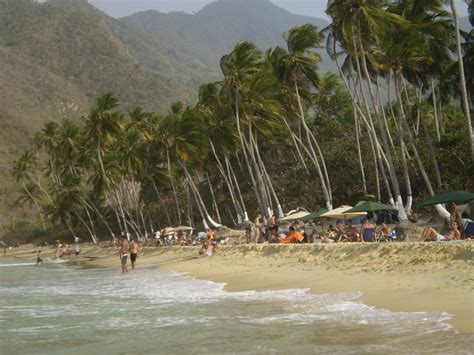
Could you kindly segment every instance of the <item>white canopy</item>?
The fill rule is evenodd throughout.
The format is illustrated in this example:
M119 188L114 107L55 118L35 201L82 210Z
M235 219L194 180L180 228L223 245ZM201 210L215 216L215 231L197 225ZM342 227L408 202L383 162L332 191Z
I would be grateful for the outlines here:
M285 221L298 220L303 218L310 214L309 212L303 211L298 211L300 212L296 212L280 219L280 221Z
M349 210L353 207L352 206L344 205L337 208L327 212L321 215L320 217L331 218L347 218L358 217L367 215L367 213L365 212L345 213L344 212Z

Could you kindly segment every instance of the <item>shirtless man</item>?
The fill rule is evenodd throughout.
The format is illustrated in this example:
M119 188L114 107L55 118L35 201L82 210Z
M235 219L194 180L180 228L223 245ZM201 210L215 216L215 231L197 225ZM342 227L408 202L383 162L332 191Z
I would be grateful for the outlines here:
M428 227L422 232L422 236L421 236L423 241L443 241L460 240L461 235L458 229L458 224L454 220L451 224L450 229L446 232L444 236L437 232L434 228Z
M127 261L129 249L129 245L128 240L126 236L123 236L119 253L121 262L122 269L122 273L128 273L127 265Z
M262 229L263 225L261 221L262 215L259 213L258 212L254 221L255 231L255 243L259 243L262 233Z
M138 256L140 252L140 248L138 244L134 241L136 240L132 240L130 244L130 257L132 268L133 271L135 268L135 264L137 257Z

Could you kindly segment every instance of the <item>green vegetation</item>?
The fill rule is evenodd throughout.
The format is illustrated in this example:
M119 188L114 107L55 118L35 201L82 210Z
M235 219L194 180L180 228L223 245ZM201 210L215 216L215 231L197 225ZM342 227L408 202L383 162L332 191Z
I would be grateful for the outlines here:
M397 206L402 220L411 207L412 199L426 196L445 189L472 189L474 169L468 110L463 110L460 98L465 97L472 108L472 33L462 35L463 67L456 60L456 38L451 15L440 2L397 1L388 5L381 1L351 1L351 9L346 0L329 1L328 13L334 21L321 33L312 23L293 27L284 35L285 45L261 51L252 42L240 41L219 61L223 79L200 86L192 96L198 97L197 103L181 100L162 108L126 98L122 104L117 100L124 94L104 78L104 87L109 86L117 96L92 91L82 97L86 104L93 93L99 99L78 119L79 109L65 110L60 124L50 119L38 128L32 144L17 157L11 172L21 188L15 203L5 202L13 211L23 217L3 224L8 241L53 238L52 233L104 236L124 232L143 234L164 225L188 224L210 226L238 224L258 211L282 213L298 206L314 209L355 202L368 195ZM127 30L116 30L120 45L102 48L126 59L125 41L135 42L137 52L153 39L136 42ZM327 51L336 61L338 73L319 74L321 58L318 50L327 36ZM40 64L59 78L70 70L60 62ZM43 11L73 11L56 4L32 6ZM106 70L127 70L118 60L113 68L106 69L103 63L93 62L110 75L121 75ZM113 27L106 18L102 24L110 35ZM460 80L460 68L465 69L466 85ZM388 88L387 101L381 95L382 85ZM78 11L85 14L90 7L83 3ZM66 99L69 91L55 90ZM139 67L154 72L136 59ZM25 210L13 210L14 206L24 206ZM24 215L35 216L25 223ZM149 60L145 54L140 61Z

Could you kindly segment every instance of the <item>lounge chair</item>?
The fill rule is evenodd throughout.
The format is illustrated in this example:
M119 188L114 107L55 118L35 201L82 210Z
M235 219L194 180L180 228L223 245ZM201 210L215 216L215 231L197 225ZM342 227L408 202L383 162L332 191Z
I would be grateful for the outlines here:
M469 222L465 225L464 232L464 236L466 237L470 237L474 236L474 222Z

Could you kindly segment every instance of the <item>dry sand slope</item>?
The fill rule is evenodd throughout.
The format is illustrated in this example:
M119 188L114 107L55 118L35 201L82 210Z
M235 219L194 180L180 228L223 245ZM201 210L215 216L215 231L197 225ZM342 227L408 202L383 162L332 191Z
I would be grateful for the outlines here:
M197 258L199 248L178 247L145 249L138 260L137 267L155 266L160 270L173 270L186 273L195 277L225 283L227 291L307 288L316 293L328 293L358 291L363 291L362 301L370 305L395 311L445 311L455 316L451 323L461 332L474 332L473 251L474 242L422 243L311 244L297 245L248 245L220 247L218 253L211 257ZM116 267L120 273L118 249L89 247L84 247L80 257L71 257L68 265L82 267ZM13 250L16 257L32 257L33 246ZM43 257L54 256L54 250L43 248Z

